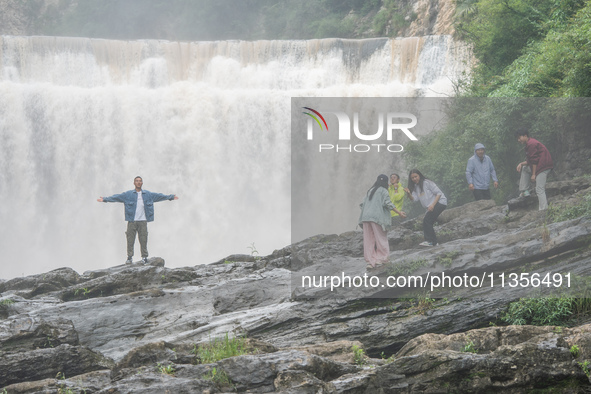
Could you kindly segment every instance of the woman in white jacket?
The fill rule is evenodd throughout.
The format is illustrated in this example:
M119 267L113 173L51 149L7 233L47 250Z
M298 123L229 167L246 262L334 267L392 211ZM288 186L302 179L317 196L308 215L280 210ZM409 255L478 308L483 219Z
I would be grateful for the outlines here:
M433 226L438 217L447 207L447 199L443 193L434 182L425 178L419 170L415 169L410 171L408 183L409 187L404 189L411 201L420 201L423 207L427 209L423 222L423 229L425 241L420 244L422 246L433 246L437 245L437 238Z

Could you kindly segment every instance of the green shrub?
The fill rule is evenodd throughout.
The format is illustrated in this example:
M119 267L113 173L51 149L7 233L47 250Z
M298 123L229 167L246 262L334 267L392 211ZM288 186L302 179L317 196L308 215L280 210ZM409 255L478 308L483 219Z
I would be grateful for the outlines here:
M314 38L349 38L354 36L355 22L352 18L343 19L337 16L332 16L320 20L311 24L310 27L316 30L314 34Z
M464 352L477 353L478 353L478 349L475 346L474 342L471 339L464 347L462 351Z
M576 205L572 206L564 207L551 205L548 211L547 217L550 221L554 222L558 222L577 218L585 216L591 216L591 193L586 193L583 197L580 203Z
M10 308L14 303L14 301L10 299L5 299L1 301L0 302L0 318L3 318L7 316L8 315L8 311Z
M575 304L575 298L564 297L558 298L523 298L516 302L510 304L507 312L502 316L502 320L510 324L519 325L531 324L532 325L562 325L569 320L573 313L573 309Z
M376 33L378 35L384 35L386 32L386 27L387 27L390 20L390 17L388 12L384 10L381 10L381 11L377 13L374 19L373 24L373 29Z
M214 382L218 385L223 387L224 386L228 386L232 384L232 381L224 370L214 367L210 372L202 377L202 378L206 380L210 380Z
M438 256L437 258L437 262L446 268L450 268L453 263L453 259L461 254L459 253L461 252L453 251L452 252L448 252L443 254L442 256ZM442 235L442 232L440 232L439 235Z
M585 362L580 362L578 363L581 368L587 377L590 377L590 369L589 367L591 363L587 360L583 361Z
M0 302L0 307L8 307L14 304L14 301L10 299L5 299L1 301Z
M167 366L162 365L164 364L158 363L157 364L156 368L158 372L172 376L174 376L175 373L175 369L173 365L171 364Z
M209 343L205 344L195 345L194 352L202 364L206 364L213 363L226 358L248 354L249 354L247 341L246 338L238 337L230 338L228 333L226 333L225 337L221 339L215 338L209 341Z
M429 310L433 308L433 304L435 301L435 299L430 297L430 294L426 293L428 294L421 295L417 298L416 311L419 314L424 314Z
M360 366L365 364L366 363L365 354L364 350L360 347L356 345L353 345L352 349L353 353L353 362L358 365Z

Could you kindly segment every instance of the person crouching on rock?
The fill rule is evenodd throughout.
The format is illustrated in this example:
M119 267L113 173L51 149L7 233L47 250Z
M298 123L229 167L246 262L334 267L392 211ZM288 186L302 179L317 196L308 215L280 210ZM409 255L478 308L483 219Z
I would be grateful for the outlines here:
M389 246L387 236L386 229L391 223L391 209L405 219L406 214L398 210L392 203L388 191L388 176L381 174L373 185L368 191L364 200L360 205L361 211L359 222L359 226L363 228L364 250L364 257L368 264L373 268L384 263L388 260L389 252Z
M408 187L404 189L412 201L420 201L423 207L427 209L423 222L423 229L425 241L420 244L422 246L433 246L437 245L437 238L433 226L438 217L447 208L447 199L443 193L434 182L424 177L422 173L416 169L412 169L409 174Z
M535 139L530 137L528 130L520 129L515 134L519 143L525 145L526 160L519 163L516 169L520 174L520 178L519 189L521 193L519 197L526 197L530 195L529 189L532 182L536 183L535 191L539 201L539 210L546 210L548 206L545 188L547 177L549 173L553 168L553 162L549 151L544 145Z

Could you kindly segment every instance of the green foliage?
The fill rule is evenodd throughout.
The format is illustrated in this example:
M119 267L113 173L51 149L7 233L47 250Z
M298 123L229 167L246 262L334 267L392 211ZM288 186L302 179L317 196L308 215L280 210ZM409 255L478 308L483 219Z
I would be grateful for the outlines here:
M365 364L366 363L366 359L365 352L362 348L356 345L352 345L353 358L353 362L357 365L361 366Z
M429 310L433 308L433 304L435 301L435 299L430 297L430 294L426 293L428 294L420 295L417 299L416 310L418 314L424 314Z
M589 27L591 23L591 4L583 0L482 0L475 2L471 0L458 0L456 19L456 29L462 37L473 45L475 55L479 61L474 69L472 85L469 89L470 95L477 96L517 97L554 96L589 96L591 91L591 77L589 68L590 52L588 48L591 31Z
M571 21L560 23L554 20L553 27L547 34L544 39L533 43L524 48L523 55L514 62L505 72L506 83L493 91L490 95L503 96L564 96L568 97L591 96L591 70L589 66L591 59L591 54L588 48L591 37L591 3L578 12Z
M391 17L391 22L393 34L390 35L393 36L398 36L399 31L409 26L410 26L411 20L407 20L404 14L400 13L394 13Z
M220 368L220 369L214 367L210 372L202 377L203 379L212 381L218 385L223 387L224 386L230 386L232 383L231 379L230 379L225 371Z
M519 325L531 324L532 325L562 325L569 320L572 315L575 304L575 299L570 297L561 297L557 298L524 298L510 304L507 312L502 316L502 320L510 324Z
M437 260L439 264L440 264L444 267L447 268L451 267L454 258L460 255L460 252L456 251L451 251L453 252L448 252L443 254L442 256L438 256Z
M82 293L84 295L88 295L90 292L91 291L87 288L79 288L74 291L74 295L76 296L80 293Z
M580 355L580 350L578 346L576 345L572 345L570 349L570 352L573 357L576 358Z
M583 216L587 217L591 216L591 193L586 193L583 197L580 203L576 205L572 206L559 206L551 205L548 210L547 218L552 222L558 222L578 218Z
M278 39L302 39L335 37L340 38L347 38L354 37L356 24L359 23L359 18L379 8L382 0L363 1L359 0L312 0L296 2L285 1L270 1L262 10L266 37ZM352 10L354 14L349 14Z
M466 20L475 13L477 9L476 6L478 0L456 0L456 13L455 15L459 22Z
M76 392L71 388L67 387L66 382L66 377L64 373L62 372L58 372L56 376L56 379L60 381L60 383L58 383L58 394L73 394ZM81 388L82 389L77 389L82 392L86 392L86 390Z
M257 261L261 259L261 258L259 255L259 253L255 246L254 242L250 245L252 246L246 247L251 250L251 256L253 256Z
M471 339L464 347L462 351L464 352L477 353L478 353L478 349L475 346L474 342Z
M387 26L390 20L390 16L388 12L384 10L380 10L374 19L373 24L373 28L375 32L379 35L384 35L386 31Z
M589 298L589 289L587 289L586 297L577 297L573 299L572 307L573 315L582 316L588 315L591 310L591 298Z
M172 376L174 376L175 372L175 370L174 365L170 364L171 365L166 366L158 362L156 368L158 372Z
M310 26L314 32L314 38L334 37L343 38L348 38L353 37L355 27L354 20L351 18L342 19L338 17L332 16L333 17L328 17L310 24Z
M412 10L412 4L394 0L383 0L383 6L373 19L373 29L378 36L382 36L387 35L391 37L396 36L400 30L409 26L413 20L415 20L417 15Z
M213 363L226 358L242 355L249 354L247 341L246 338L236 337L230 338L228 333L226 333L225 337L221 339L214 338L206 344L195 345L194 352L202 364L206 364Z
M590 374L590 368L589 368L591 363L587 360L583 361L585 362L580 362L578 363L581 368L585 374L588 378L591 377Z
M543 32L544 22L550 12L552 1L524 0L481 0L469 6L471 17L460 21L457 27L462 37L466 39L473 44L475 56L481 61L477 67L480 74L487 78L499 74L520 55L522 48L532 39L539 37ZM460 11L464 9L467 2L461 2Z
M8 311L15 302L11 299L5 299L0 301L0 319L7 317L9 313Z
M388 267L387 271L388 275L394 276L403 275L407 275L412 273L420 269L429 265L429 261L425 259L416 259L409 261L404 261L399 263L397 262L392 262L388 263Z
M5 299L1 301L0 302L0 308L5 307L7 308L15 303L12 299Z

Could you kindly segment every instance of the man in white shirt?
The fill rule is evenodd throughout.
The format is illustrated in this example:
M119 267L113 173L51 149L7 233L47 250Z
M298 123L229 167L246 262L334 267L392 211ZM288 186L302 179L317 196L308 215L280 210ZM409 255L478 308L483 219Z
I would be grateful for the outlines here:
M134 254L134 245L137 233L140 244L142 258L142 262L146 265L148 256L147 243L148 232L146 223L154 220L154 203L165 200L177 200L179 196L173 195L166 195L159 193L153 193L142 189L143 181L141 177L137 176L134 180L135 190L131 190L108 197L101 197L96 200L100 202L120 202L124 203L125 213L125 219L128 223L126 234L127 240L127 258L126 263L132 263L132 259Z

